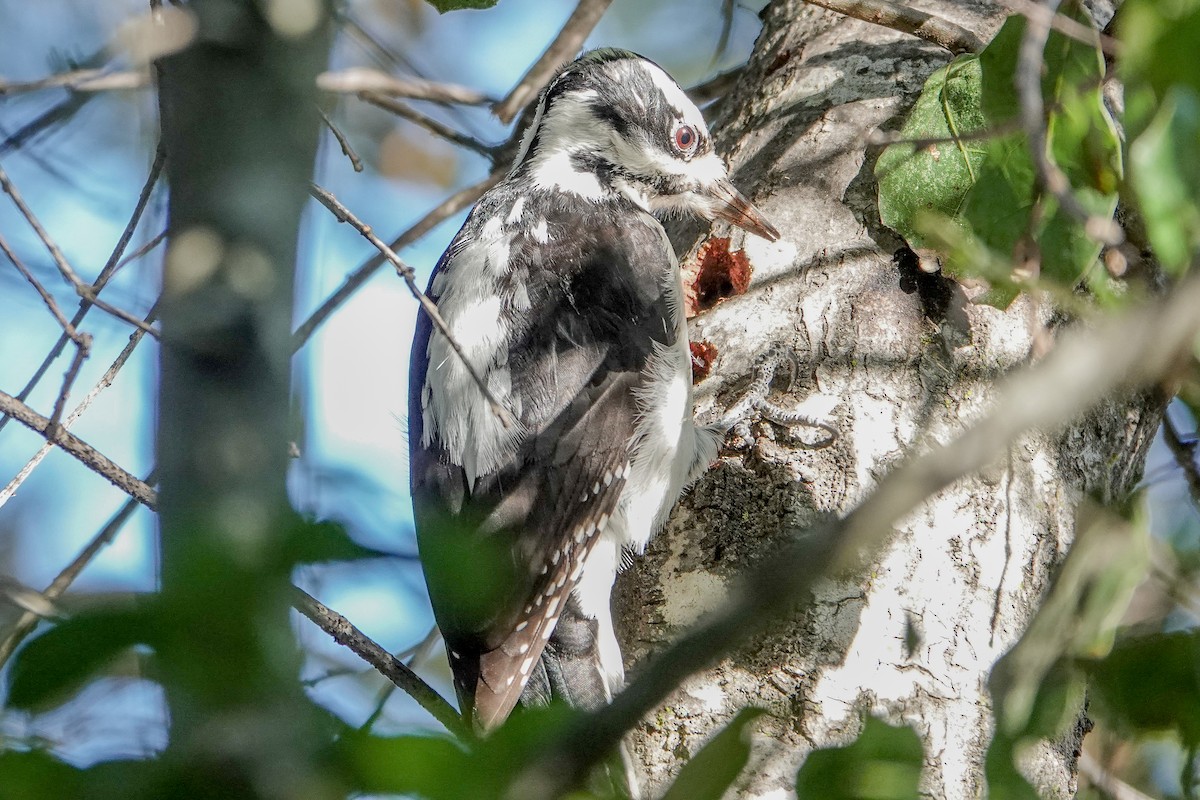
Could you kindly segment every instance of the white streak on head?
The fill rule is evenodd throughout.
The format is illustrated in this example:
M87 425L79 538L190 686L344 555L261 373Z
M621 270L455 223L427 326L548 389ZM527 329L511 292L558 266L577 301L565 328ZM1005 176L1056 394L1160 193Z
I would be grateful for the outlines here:
M540 244L544 244L548 243L550 239L548 229L547 220L541 217L534 226L531 231L532 238Z

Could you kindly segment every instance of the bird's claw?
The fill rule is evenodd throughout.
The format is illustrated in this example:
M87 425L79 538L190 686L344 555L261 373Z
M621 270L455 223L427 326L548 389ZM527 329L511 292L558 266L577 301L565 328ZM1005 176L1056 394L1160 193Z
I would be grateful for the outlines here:
M838 430L830 423L798 408L785 408L767 399L779 367L784 367L787 379L785 390L790 392L794 386L799 370L798 357L792 349L783 345L775 345L767 351L755 366L750 383L740 398L723 415L719 423L736 438L748 443L752 438L749 424L751 415L757 411L762 418L788 428L803 427L816 428L826 435L816 443L805 443L808 449L821 449L832 445L838 438Z

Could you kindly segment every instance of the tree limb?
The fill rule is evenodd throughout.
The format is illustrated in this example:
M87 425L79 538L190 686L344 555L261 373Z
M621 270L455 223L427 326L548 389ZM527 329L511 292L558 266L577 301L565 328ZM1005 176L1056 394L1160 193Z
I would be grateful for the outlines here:
M911 35L942 47L954 54L978 53L986 44L973 33L947 20L925 12L887 0L805 0L810 4L825 8L843 15Z
M326 606L297 586L293 603L295 608L340 644L349 648L399 688L404 691L452 733L459 737L470 738L471 733L458 712L431 687L406 665L367 636L344 617Z
M576 54L610 4L612 0L580 0L555 39L505 98L493 107L493 111L503 123L510 123L526 105L531 102L559 68Z
M151 509L155 507L157 499L156 492L148 485L112 461L81 439L68 432L61 425L50 427L50 421L16 398L0 390L0 411L14 418L30 429L45 436L47 440L59 446L93 471L107 479L114 485Z

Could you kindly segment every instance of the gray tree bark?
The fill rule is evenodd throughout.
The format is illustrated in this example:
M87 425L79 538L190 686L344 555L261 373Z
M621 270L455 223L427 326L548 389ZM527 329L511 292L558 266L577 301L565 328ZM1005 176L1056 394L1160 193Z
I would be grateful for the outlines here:
M1038 335L1058 322L1050 306L1023 296L1006 311L971 303L972 290L892 257L904 243L879 222L869 132L897 128L928 75L950 58L933 44L791 1L769 5L755 54L715 128L738 183L784 232L779 243L734 238L733 247L744 246L754 271L751 289L693 320L692 338L712 342L720 353L713 375L697 386L698 413L708 415L734 402L756 359L776 344L788 345L801 363L797 382L779 402L827 414L841 435L826 449L807 447L822 435L760 419L681 502L666 529L619 582L615 609L629 672L723 600L733 579L816 522L852 509L903 455L952 438L990 406L997 378L1029 362ZM1119 498L1136 483L1164 401L1140 395L1110 401L1062 433L1034 433L1012 443L1005 459L936 495L898 526L886 547L855 573L829 576L797 613L682 685L634 734L634 749L653 788L659 791L708 737L748 704L769 710L756 726L754 755L735 795L775 800L793 796L797 769L811 749L843 744L856 737L864 712L914 726L925 743L924 793L935 798L972 798L984 795L983 760L993 725L986 682L992 665L1021 635L1074 536L1076 503L1086 494ZM1024 770L1044 797L1071 797L1075 792L1076 760L1085 723L1074 732L1031 753ZM1003 20L1000 9L979 3L942 1L921 6L989 39Z

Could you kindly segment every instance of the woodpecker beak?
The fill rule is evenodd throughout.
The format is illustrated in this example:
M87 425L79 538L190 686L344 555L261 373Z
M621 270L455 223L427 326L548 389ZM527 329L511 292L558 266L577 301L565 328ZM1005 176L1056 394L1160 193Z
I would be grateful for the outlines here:
M752 204L726 179L718 182L711 186L707 193L714 202L713 212L715 216L772 242L780 238L779 232L756 207Z

